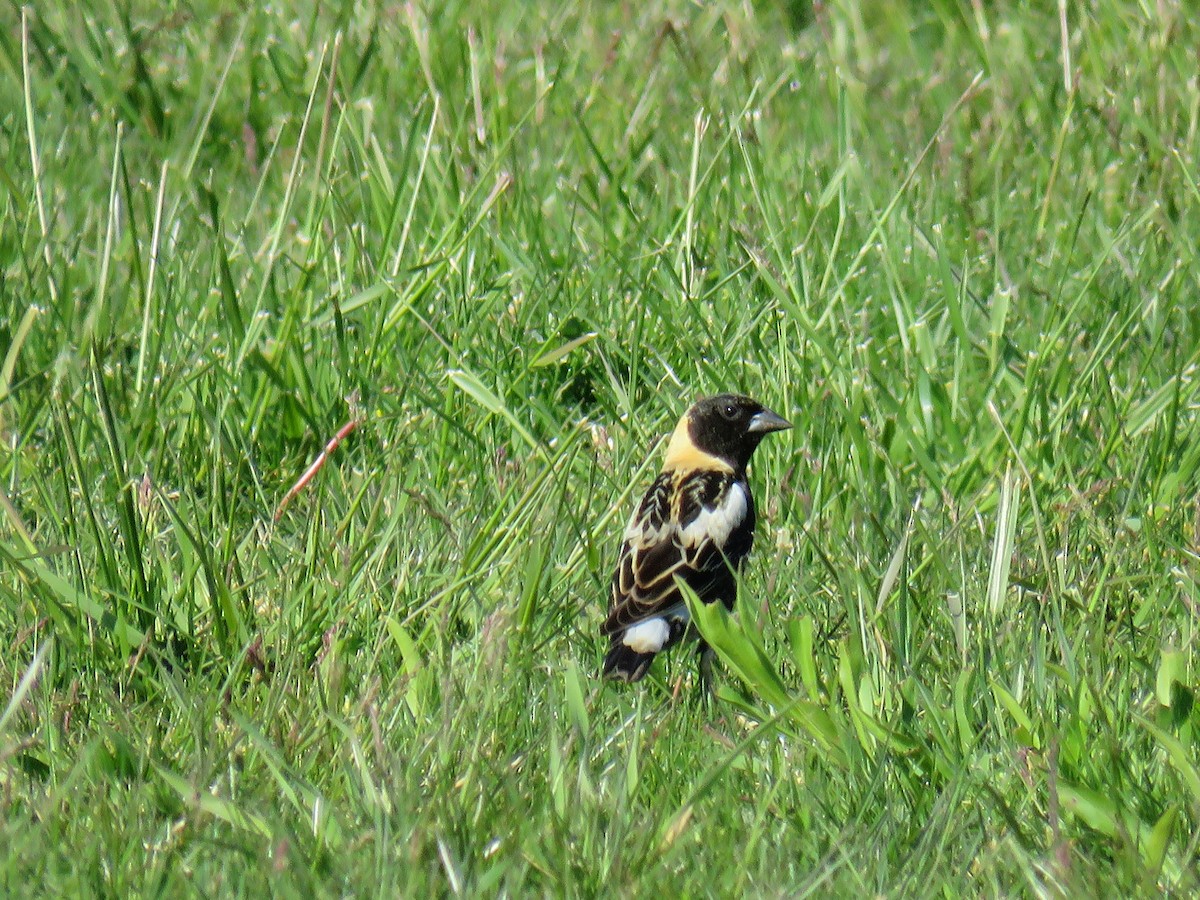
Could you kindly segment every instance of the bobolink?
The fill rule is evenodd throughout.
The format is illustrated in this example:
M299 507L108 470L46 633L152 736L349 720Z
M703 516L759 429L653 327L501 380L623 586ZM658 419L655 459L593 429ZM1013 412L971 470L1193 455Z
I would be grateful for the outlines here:
M724 394L698 401L681 418L668 445L663 470L650 487L628 525L612 582L609 613L601 632L611 641L603 666L603 677L631 682L642 679L656 654L677 644L688 630L689 614L678 581L687 584L705 604L719 601L732 610L737 591L736 574L751 549L756 516L745 468L764 435L791 427L789 422L748 397ZM701 642L702 668L707 669L709 649Z

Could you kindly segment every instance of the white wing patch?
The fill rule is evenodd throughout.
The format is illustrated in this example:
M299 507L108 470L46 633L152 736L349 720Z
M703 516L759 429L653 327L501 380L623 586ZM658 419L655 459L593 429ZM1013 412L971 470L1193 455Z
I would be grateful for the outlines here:
M745 520L748 510L748 500L745 487L739 482L735 482L728 491L722 502L716 507L702 507L701 512L681 533L684 545L690 547L698 546L703 540L710 540L719 547L723 546L733 530Z
M670 635L670 627L664 617L654 617L626 628L622 640L624 644L638 653L656 653L660 651Z
M673 525L668 522L664 522L657 528L648 527L651 517L648 513L644 520L635 512L628 523L623 539L633 547L641 547L652 546L668 538L669 533Z

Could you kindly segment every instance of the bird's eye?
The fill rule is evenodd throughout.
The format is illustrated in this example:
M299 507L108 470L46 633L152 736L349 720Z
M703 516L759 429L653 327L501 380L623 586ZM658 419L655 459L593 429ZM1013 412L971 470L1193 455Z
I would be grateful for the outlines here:
M721 407L720 411L723 417L731 421L735 420L737 418L738 410L734 404L726 404Z

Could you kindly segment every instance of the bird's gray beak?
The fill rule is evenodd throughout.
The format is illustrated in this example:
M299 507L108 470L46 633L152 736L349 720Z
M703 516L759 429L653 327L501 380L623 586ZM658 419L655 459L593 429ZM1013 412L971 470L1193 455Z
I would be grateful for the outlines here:
M788 429L792 427L791 423L772 411L764 409L751 418L747 431L751 433L759 433L763 434Z

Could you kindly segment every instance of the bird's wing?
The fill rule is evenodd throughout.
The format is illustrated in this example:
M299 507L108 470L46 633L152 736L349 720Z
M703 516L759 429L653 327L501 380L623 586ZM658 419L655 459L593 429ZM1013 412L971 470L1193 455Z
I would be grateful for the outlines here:
M695 471L688 473L664 472L652 485L629 524L612 584L609 613L602 632L611 635L630 625L665 612L684 603L676 579L686 583L702 600L709 602L734 589L733 570L749 550L754 517L746 487L726 472Z

